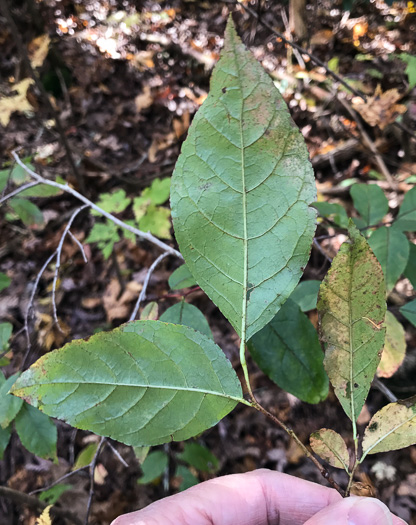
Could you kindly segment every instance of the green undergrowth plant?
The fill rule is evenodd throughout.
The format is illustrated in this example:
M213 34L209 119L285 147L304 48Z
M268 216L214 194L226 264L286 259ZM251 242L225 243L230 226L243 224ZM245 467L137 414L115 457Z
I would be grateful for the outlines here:
M156 178L150 186L144 189L140 196L133 199L127 196L125 191L121 189L114 192L101 194L98 204L104 211L114 214L122 213L131 205L135 220L125 220L126 224L137 226L143 231L147 231L161 238L170 239L170 210L162 205L169 199L170 187L170 178L160 179ZM121 240L121 235L135 243L135 235L126 230L121 231L115 224L106 218L101 222L96 222L85 242L90 243L96 243L106 259L111 255L115 243ZM92 215L101 216L98 212L91 210Z
M317 283L301 283L302 288L296 288L309 258L316 226L316 209L310 205L317 200L314 176L303 137L291 119L285 103L268 75L241 43L231 19L227 26L223 53L213 73L209 95L194 118L173 175L171 186L171 210L176 239L187 265L171 276L170 285L175 289L197 283L226 316L240 338L240 361L244 376L245 394L237 375L219 346L214 343L208 326L185 301L174 306L159 320L146 319L127 323L112 331L99 333L86 340L76 340L43 356L18 378L10 391L50 416L62 419L76 426L139 448L188 439L211 427L241 403L259 411L285 430L339 492L349 495L356 470L367 455L405 447L416 443L416 404L413 398L388 404L373 416L362 436L358 434L357 421L380 362L385 343L386 285L381 266L367 241L351 219L341 224L349 233L321 286L316 300ZM285 423L260 404L252 389L246 358L247 349L261 368L284 389L313 404L326 398L329 380L352 426L352 451L341 436L329 428L315 431L310 442L313 453ZM339 487L316 456L348 473L347 487ZM407 213L405 200L396 222L397 229L406 231L415 212ZM365 227L381 217L360 205L352 192ZM319 337L305 313L316 305L321 319ZM387 289L393 283L387 256Z

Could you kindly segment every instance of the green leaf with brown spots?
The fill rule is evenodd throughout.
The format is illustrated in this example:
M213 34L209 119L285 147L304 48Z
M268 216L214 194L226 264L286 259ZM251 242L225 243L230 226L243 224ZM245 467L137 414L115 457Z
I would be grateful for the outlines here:
M323 428L311 434L310 439L310 445L313 451L320 457L334 467L345 469L348 473L350 459L348 450L345 442L341 435L330 429Z
M189 270L201 287L220 309L245 342L272 320L298 283L308 259L315 229L316 210L308 206L317 199L314 176L304 139L292 120L283 98L269 76L242 43L230 17L225 34L224 48L212 76L210 93L194 118L172 177L171 196L172 217L176 238Z
M349 229L350 240L342 245L332 265L321 286L318 302L321 336L326 345L324 364L325 369L344 410L350 419L355 422L363 406L379 363L384 342L385 332L383 325L386 310L384 278L380 265L365 239L350 220Z
M360 463L367 454L371 454L404 448L416 444L416 396L394 403L390 403L377 412L370 421L365 431L362 444L363 454Z

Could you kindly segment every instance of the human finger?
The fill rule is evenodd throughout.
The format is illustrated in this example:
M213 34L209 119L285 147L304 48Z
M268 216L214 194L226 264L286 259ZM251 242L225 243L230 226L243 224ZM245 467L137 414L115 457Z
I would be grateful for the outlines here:
M333 523L339 525L406 525L404 521L392 514L387 507L380 500L373 498L351 497L337 502L324 508L306 522L305 525L327 525Z
M179 494L163 499L150 505L143 510L122 516L113 521L112 525L234 525L262 525L277 523L281 525L302 525L311 517L324 508L342 499L335 490L277 472L262 469L252 472L221 477L200 484Z

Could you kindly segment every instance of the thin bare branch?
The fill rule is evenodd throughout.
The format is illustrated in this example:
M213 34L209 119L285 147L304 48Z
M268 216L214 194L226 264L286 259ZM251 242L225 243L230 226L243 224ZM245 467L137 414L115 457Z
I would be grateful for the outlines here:
M0 198L0 204L17 195L27 189L36 186L41 183L35 181L34 182L30 182L21 186L20 186L8 194Z
M62 332L62 329L59 323L57 314L56 299L56 289L58 277L58 274L61 262L61 255L63 246L66 236L69 231L71 227L73 222L79 213L89 206L85 204L73 212L62 235L58 246L56 251L57 257L54 275L52 287L52 298L53 312L54 320L59 330Z
M113 453L117 458L125 467L129 467L129 465L128 464L117 450L112 444L111 442L107 440L106 443Z
M25 314L24 325L24 330L26 334L27 345L27 349L23 360L21 368L24 369L27 360L30 353L31 347L30 337L29 332L29 318L31 310L33 305L34 299L41 277L49 264L57 254L55 250L49 257L44 264L41 269L38 273L35 280L26 310Z
M34 179L40 183L58 188L65 192L70 194L99 213L120 227L129 231L135 235L157 246L161 249L183 260L183 258L179 251L176 250L152 235L150 232L144 232L134 227L129 225L101 208L95 204L86 197L66 184L62 184L46 179L32 170L23 163L15 151L13 151L12 154L17 163Z
M90 511L94 494L94 474L99 455L104 444L107 441L105 437L101 437L101 439L98 446L92 461L89 466L90 480L90 485L89 496L87 506L86 514L84 522L84 525L88 525Z
M72 239L78 246L82 255L84 262L87 263L88 261L84 248L82 244L74 235L71 231L68 231L68 234Z
M62 476L57 479L48 485L35 490L30 492L29 495L34 495L34 494L46 491L65 480L82 471L85 471L88 467L89 469L89 464L69 472Z
M133 321L136 317L140 307L142 301L145 300L147 290L150 279L153 272L157 266L168 254L170 253L166 252L162 254L153 262L148 271L141 291L133 311L130 317L129 321Z

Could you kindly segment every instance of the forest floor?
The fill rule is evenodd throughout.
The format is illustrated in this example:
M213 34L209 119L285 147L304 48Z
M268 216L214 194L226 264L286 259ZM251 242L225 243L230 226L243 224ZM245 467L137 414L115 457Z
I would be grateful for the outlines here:
M97 203L103 194L123 190L128 197L137 197L156 180L170 177L193 116L207 96L211 72L220 54L227 17L232 10L239 34L276 83L306 141L316 175L319 199L342 204L350 216L353 211L349 190L350 181L376 183L385 191L392 215L416 180L416 144L409 131L416 132L416 94L408 87L416 73L398 55L416 55L416 12L410 3L358 2L349 7L339 2L320 0L307 4L307 37L296 40L359 92L371 97L381 88L373 109L378 115L377 123L370 126L360 99L304 54L299 57L264 24L288 36L284 18L289 14L286 3L256 0L249 3L251 13L232 2L182 0L159 1L9 0L22 41L51 100L54 113L34 84L26 84L12 103L13 84L31 76L16 44L16 35L0 9L0 168L10 170L13 149L47 179L59 176ZM72 233L84 244L87 265L74 241L64 243L55 303L62 330L55 325L51 294L55 266L47 266L35 292L30 330L30 352L22 328L36 277L58 245L70 217L79 204L68 193L32 199L40 211L26 210L25 220L6 202L0 209L0 269L12 282L0 295L0 320L14 325L2 370L7 377L32 363L44 353L74 339L118 326L129 318L149 267L160 253L154 245L113 233L113 239L85 243L97 218L85 212L73 223ZM242 405L199 439L220 461L215 473L193 471L201 481L210 477L262 468L274 469L324 484L320 474L282 430L248 407ZM132 447L112 443L129 466L125 466L108 445L98 457L89 523L107 525L118 515L139 508L178 489L181 480L174 476L175 456L184 446L175 442L166 449L172 458L169 470L161 480L144 485L136 483L142 471ZM24 448L14 432L0 464L0 484L27 494L46 486L70 471L81 451L100 438L58 421L58 462L38 458ZM404 450L370 456L356 477L403 519L416 525L416 445ZM351 443L349 422L332 391L324 403L308 405L279 389L250 362L254 389L260 401L294 429L306 444L310 433L324 426L335 430ZM186 300L200 308L208 320L216 340L239 373L238 338L224 317L201 290L186 295ZM320 223L316 235L332 235L313 248L304 278L322 280L345 235ZM406 323L407 356L404 364L386 384L400 398L416 394L416 329ZM168 277L181 261L167 256L152 274L146 302L157 301L160 314L182 297L169 289ZM58 504L81 518L85 515L91 485L87 470L69 477ZM0 497L0 523L33 525L40 511ZM389 296L389 307L394 313L415 292L404 277ZM362 425L388 400L374 388L359 419ZM72 168L53 114L58 113L76 168ZM165 241L176 248L172 230L161 229ZM407 112L398 117L402 127L393 124L402 110L396 105L405 105ZM343 473L334 469L333 477L345 485ZM127 208L117 215L124 220L133 218ZM315 309L307 314L314 325L318 323Z

